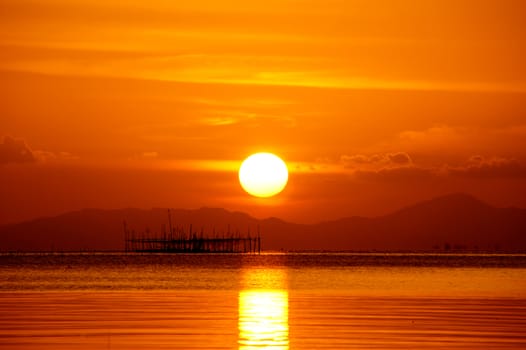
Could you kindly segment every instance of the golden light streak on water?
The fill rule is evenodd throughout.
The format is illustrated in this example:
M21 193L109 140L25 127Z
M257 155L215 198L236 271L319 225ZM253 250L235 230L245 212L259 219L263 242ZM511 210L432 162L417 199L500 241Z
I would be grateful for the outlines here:
M238 320L239 338L239 350L265 349L272 350L289 350L288 298L288 292L286 288L286 272L283 270L256 269L246 271L243 275L243 288L239 293L239 316Z

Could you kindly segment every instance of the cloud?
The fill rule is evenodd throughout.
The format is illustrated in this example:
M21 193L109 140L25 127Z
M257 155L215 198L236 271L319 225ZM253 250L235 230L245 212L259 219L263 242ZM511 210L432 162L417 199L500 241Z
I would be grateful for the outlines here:
M369 155L358 154L356 155L344 155L340 157L340 161L347 170L352 172L353 177L360 180L387 181L393 181L397 182L404 181L411 181L430 178L434 176L436 172L434 168L427 168L415 164L409 154L405 152L393 152L391 153L381 153Z
M78 157L67 152L54 152L43 150L32 150L23 139L19 139L9 136L5 136L3 141L0 145L0 165L12 163L48 163L78 160Z
M498 157L493 157L488 159L479 155L469 157L467 164L463 166L453 167L447 167L446 173L452 176L457 176L479 178L522 178L526 177L526 165L523 163L515 159L502 158Z
M350 173L354 178L362 180L383 181L392 181L396 182L407 181L415 181L429 179L433 178L438 179L443 179L457 177L476 179L505 178L526 178L526 163L520 161L514 158L496 157L488 157L481 155L474 155L470 157L465 161L458 164L445 163L439 164L415 164L409 155L404 152L368 155L345 155L340 157L340 163L343 164L345 171Z
M401 167L382 168L378 170L358 170L353 173L354 177L360 180L387 181L398 182L418 181L432 178L438 175L434 169L415 166L405 166Z
M27 145L24 140L14 138L9 136L5 136L3 141L0 145L0 164L17 163L34 163L37 159L35 155L31 149Z
M471 156L468 160L468 163L471 164L479 164L484 161L484 157L480 155L473 155L475 156Z
M516 159L497 157L493 157L487 158L480 155L474 155L467 160L464 164L456 165L444 164L446 165L425 167L411 163L408 165L394 165L387 167L382 167L377 169L364 167L355 169L353 173L354 177L361 180L386 181L400 182L407 181L416 181L434 178L439 179L444 179L457 177L476 179L494 179L517 178L526 178L526 164ZM400 155L397 160L401 162L408 162Z
M387 157L392 163L399 164L407 165L412 163L412 161L408 154L404 152L399 152L397 153L392 153L387 155Z
M39 150L34 150L33 153L35 157L38 162L46 163L57 162L71 161L75 161L79 159L79 157L72 154L68 152L54 152Z
M411 157L407 153L403 152L397 152L395 153L378 154L368 155L359 154L355 155L342 155L340 158L341 163L343 164L345 168L352 169L361 169L368 168L370 169L374 168L378 170L378 168L405 166L409 166L413 163Z
M360 155L342 155L340 158L341 162L343 163L345 167L352 167L352 165L357 164L368 164L371 162L369 157L364 155L358 154Z

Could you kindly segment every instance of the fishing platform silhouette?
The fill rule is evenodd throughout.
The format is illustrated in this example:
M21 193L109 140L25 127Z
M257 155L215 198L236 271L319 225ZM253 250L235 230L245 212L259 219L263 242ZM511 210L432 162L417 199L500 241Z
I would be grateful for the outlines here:
M244 236L237 230L232 233L229 226L227 231L218 233L214 229L212 233L205 233L202 228L199 232L194 230L192 225L186 228L183 226L172 225L171 213L168 209L168 228L164 224L160 233L153 233L148 229L138 233L133 230L128 229L126 221L123 222L124 230L125 252L131 252L154 253L243 253L261 254L261 237L258 225L256 236L252 236L249 229Z

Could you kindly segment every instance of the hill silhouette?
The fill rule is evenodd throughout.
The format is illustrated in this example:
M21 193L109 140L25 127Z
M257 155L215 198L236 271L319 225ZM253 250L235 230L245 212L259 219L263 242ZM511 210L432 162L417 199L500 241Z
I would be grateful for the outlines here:
M193 210L171 209L171 217L174 226L181 226L199 232L222 234L227 232L254 233L260 228L264 250L350 250L359 251L368 250L395 251L408 250L417 251L462 249L492 251L526 251L526 210L515 208L496 208L465 194L453 194L418 203L387 215L373 218L351 217L309 225L289 223L277 218L259 220L241 212L233 212L218 208L204 208ZM168 225L168 209L157 208L146 210L128 208L115 210L87 209L67 213L56 217L42 218L0 227L0 251L35 251L124 250L123 221L127 223L128 228L140 232L148 230L153 234L162 231L162 225Z

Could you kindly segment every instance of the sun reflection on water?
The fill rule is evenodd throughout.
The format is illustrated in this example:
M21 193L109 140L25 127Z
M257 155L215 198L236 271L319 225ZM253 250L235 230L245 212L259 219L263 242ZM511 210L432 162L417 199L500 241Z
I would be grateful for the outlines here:
M259 349L289 350L288 309L288 292L286 288L286 272L283 270L250 270L245 273L243 280L243 289L239 294L239 321L238 325L239 331L239 350Z

